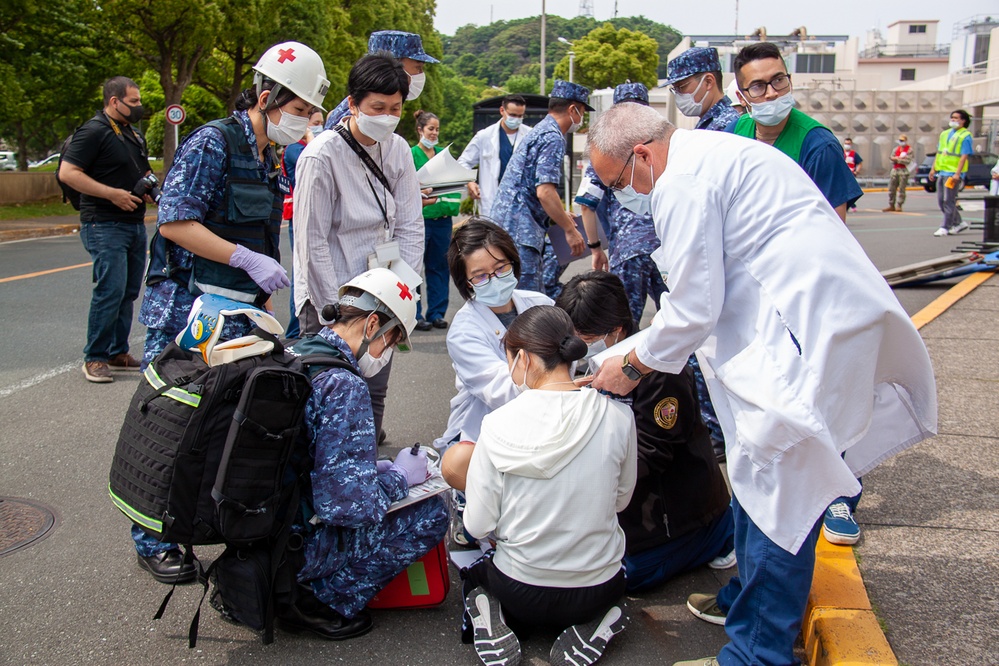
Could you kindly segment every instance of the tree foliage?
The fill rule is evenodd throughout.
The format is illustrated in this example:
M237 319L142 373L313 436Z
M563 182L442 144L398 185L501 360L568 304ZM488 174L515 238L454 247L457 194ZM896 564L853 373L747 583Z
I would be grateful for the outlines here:
M608 88L629 80L643 83L650 88L656 86L659 57L655 40L641 33L622 28L617 31L611 23L605 23L574 43L573 49L575 54L574 81L593 89ZM555 67L553 76L565 79L569 77L569 57L565 56Z

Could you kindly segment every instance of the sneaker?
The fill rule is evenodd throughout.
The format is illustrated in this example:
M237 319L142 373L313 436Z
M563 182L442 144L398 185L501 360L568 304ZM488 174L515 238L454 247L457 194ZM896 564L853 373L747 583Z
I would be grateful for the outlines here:
M114 381L107 361L86 361L83 366L83 372L87 380L94 383L110 383Z
M966 221L962 221L958 225L950 229L949 232L952 236L960 233L970 228L970 224Z
M939 227L933 234L934 237L941 237L949 235L948 229L944 227Z
M613 636L623 631L629 620L620 606L613 606L601 618L586 624L574 625L564 630L555 641L551 650L549 662L551 666L579 666L583 664L592 664L601 658Z
M708 563L709 568L721 570L730 568L736 564L737 560L734 548L731 552L726 555L720 556L713 559Z
M688 609L698 618L710 623L724 626L726 618L726 612L721 610L717 603L717 595L699 594L693 594L688 597L687 604Z
M479 659L487 666L515 666L521 662L522 655L519 640L512 630L505 624L498 601L492 597L481 587L477 587L469 593L465 600L465 608L472 620L474 647Z
M712 657L690 660L679 662L675 662L673 666L719 666L719 663L716 658Z
M454 508L452 513L452 517L450 529L450 535L452 540L457 546L464 547L471 547L477 545L477 540L473 537L464 529L463 520L463 515L465 504L464 494L457 491L453 491Z
M853 545L860 539L860 529L854 518L848 505L842 501L836 501L828 507L825 513L823 523L823 534L828 542L839 545Z
M111 370L124 371L140 371L141 363L128 353L122 353L111 357L108 361L108 365Z

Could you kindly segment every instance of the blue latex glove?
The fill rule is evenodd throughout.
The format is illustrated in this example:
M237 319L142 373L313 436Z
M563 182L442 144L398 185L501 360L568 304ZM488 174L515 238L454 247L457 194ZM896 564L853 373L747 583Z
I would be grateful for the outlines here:
M427 458L426 451L420 448L414 456L411 448L407 447L398 454L390 469L393 469L401 473L406 477L409 486L413 486L424 482L428 477Z
M382 473L386 472L390 469L393 464L393 462L389 460L382 460L380 459L376 461L376 468L378 473Z
M287 273L280 263L268 256L251 251L241 245L236 244L236 249L231 256L228 264L232 267L244 270L266 293L272 293L276 290L289 287L290 283Z

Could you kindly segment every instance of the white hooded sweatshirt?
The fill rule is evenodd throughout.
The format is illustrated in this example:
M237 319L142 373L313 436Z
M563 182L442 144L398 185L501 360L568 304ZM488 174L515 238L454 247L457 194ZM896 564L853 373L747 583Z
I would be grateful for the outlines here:
M632 497L637 473L637 440L633 414L628 407L588 388L574 391L529 390L485 417L467 475L464 527L478 539L494 531L497 541L494 563L500 571L518 581L532 585L565 588L594 586L608 581L620 570L626 539L615 515L626 507Z

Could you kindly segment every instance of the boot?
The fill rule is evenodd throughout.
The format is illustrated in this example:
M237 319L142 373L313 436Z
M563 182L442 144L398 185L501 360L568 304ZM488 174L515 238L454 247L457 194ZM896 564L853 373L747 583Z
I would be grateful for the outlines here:
M889 205L889 206L883 209L882 208L882 212L893 212L896 210L894 206L893 205Z

